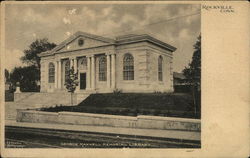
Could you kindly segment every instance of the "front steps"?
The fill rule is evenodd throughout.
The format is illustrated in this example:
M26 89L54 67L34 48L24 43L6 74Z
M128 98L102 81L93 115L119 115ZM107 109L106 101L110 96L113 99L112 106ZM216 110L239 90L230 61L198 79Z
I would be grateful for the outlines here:
M14 96L14 102L18 104L35 105L33 106L37 105L41 107L55 106L58 105L71 105L71 93L65 92L53 92L49 93L43 92L24 92L22 93L15 93ZM79 103L88 97L91 94L86 92L84 93L73 93L72 97L73 99L73 104L75 105Z

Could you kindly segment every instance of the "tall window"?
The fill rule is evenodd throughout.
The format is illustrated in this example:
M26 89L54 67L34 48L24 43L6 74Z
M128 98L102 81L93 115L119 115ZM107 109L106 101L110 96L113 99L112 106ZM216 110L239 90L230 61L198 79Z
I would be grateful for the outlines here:
M49 63L49 72L48 70L49 75L48 73L49 79L48 77L49 83L54 83L55 81L55 67L53 63Z
M162 68L163 59L162 56L159 56L158 61L158 79L159 81L163 81Z
M130 54L125 54L124 58L123 59L123 79L126 80L134 80L134 60L132 55Z
M106 58L107 57L103 56L99 58L99 81L106 81L107 77L107 65Z
M69 76L70 65L70 61L68 59L65 63L65 82L68 80Z

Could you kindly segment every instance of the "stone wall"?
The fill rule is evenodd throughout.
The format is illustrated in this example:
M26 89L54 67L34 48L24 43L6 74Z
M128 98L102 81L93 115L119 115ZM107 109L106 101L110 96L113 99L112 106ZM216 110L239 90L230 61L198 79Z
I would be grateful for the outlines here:
M99 114L81 113L71 112L60 112L56 113L50 112L45 112L28 110L24 110L20 109L21 110L17 110L17 119L16 117L17 122L21 122L44 123L57 123L64 124L87 125L108 126L117 127L140 128L160 129L163 130L176 130L195 131L199 132L201 129L200 120L194 119L176 118L170 117L150 116L140 115L136 117L126 116L111 115Z
M147 116L141 115L137 117L137 126L140 128L145 128L160 129L164 129L179 130L198 131L200 131L201 127L200 126L200 120L194 119L179 118L169 117L151 116Z
M118 46L117 53L116 60L117 58L116 69L116 80L117 84L116 88L121 90L125 92L173 92L172 65L172 53L162 49L159 49L146 42L141 42L143 43L139 43L122 46ZM123 60L123 56L127 53L133 54L134 60L134 72L135 72L133 81L124 81L123 78L123 66L122 68ZM162 55L163 61L163 81L158 81L158 57Z
M143 84L146 80L147 67L146 66L146 49L141 48L139 45L135 45L134 48L129 48L123 47L119 49L116 55L116 88L121 90L124 92L142 92L147 90L147 85ZM123 80L123 60L124 56L127 52L128 53L132 55L134 59L134 80Z
M20 101L27 98L28 97L34 94L36 94L36 92L24 92L20 93L14 93L14 100L15 102Z
M149 68L149 79L148 79L151 84L150 85L150 89L155 90L153 91L168 92L172 92L173 90L173 88L171 82L172 82L171 77L171 64L172 58L162 52L158 52L158 51L153 49L149 49L148 51L147 49L149 56L148 54ZM158 80L158 58L161 56L163 60L162 67L163 76L163 80L161 81Z

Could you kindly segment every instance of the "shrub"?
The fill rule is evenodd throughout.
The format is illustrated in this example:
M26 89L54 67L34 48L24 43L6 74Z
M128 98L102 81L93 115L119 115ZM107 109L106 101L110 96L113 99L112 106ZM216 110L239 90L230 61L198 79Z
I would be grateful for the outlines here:
M157 116L162 112L159 110L155 110L153 114Z
M103 93L96 94L92 94L78 105L73 107L65 106L60 105L53 108L46 108L40 110L57 112L60 111L70 111L90 113L99 113L119 115L135 116L139 114L148 115L175 116L179 117L198 118L200 117L200 112L198 116L194 116L194 111L192 99L191 95L184 94L162 93L126 93L114 92L116 93L111 93L101 94Z
M9 90L5 90L5 102L15 101L14 100L14 93Z
M116 89L113 91L113 94L121 94L122 92L122 90Z

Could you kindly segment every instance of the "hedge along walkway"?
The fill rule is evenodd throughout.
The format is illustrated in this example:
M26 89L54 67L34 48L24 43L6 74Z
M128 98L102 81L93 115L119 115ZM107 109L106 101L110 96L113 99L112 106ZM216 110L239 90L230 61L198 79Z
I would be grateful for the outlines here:
M200 118L199 115L194 116L194 108L193 101L191 96L187 94L178 94L170 93L172 94L158 93L108 93L104 94L92 94L82 102L76 106L58 106L50 108L43 108L40 110L45 111L53 112L66 111L78 112L97 113L106 114L121 115L136 116L141 114L145 115L166 116L174 117L195 118Z

